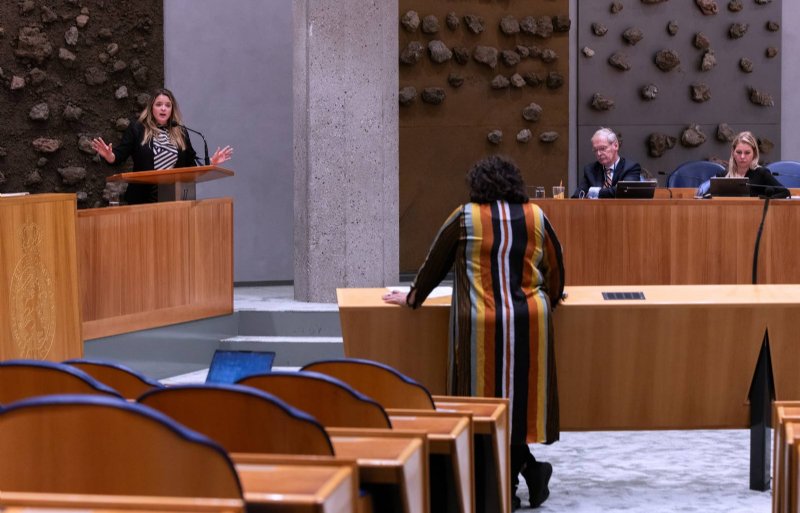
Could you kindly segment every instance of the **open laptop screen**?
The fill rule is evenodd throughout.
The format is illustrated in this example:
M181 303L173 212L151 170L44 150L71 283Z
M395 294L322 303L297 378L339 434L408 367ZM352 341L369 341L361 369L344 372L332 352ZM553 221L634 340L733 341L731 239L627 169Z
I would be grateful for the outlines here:
M654 197L656 187L657 183L654 181L621 181L617 183L616 194L616 198L631 199L650 199Z
M223 383L232 384L247 376L270 372L275 356L275 352L220 350L215 350L206 380L207 383Z
M713 198L715 196L722 197L732 197L749 196L748 178L744 177L712 177L710 180L709 192Z

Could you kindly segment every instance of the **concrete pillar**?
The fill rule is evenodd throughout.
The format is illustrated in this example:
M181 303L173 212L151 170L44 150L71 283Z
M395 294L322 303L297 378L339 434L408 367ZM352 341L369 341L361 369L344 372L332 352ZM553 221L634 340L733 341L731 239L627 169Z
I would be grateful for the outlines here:
M396 283L399 271L398 186L399 159L398 100L398 0L294 0L293 5L294 35L294 274L295 298L302 301L333 302L336 287L373 287Z

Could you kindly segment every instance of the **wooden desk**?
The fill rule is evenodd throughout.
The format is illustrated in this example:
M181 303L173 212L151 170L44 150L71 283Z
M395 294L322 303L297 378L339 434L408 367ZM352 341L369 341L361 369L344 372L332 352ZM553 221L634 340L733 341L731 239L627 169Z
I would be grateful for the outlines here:
M238 499L195 498L179 497L110 495L66 494L27 492L0 491L0 512L7 513L60 513L64 512L87 513L119 513L240 513L244 511L244 502Z
M43 359L56 361L83 356L83 348L78 297L78 285L75 218L76 204L75 194L37 194L24 196L0 198L0 360L19 358Z
M79 248L78 273L81 278L80 294L84 339L90 339L232 313L233 309L233 204L230 198L199 200L80 210L77 219L77 243Z
M631 200L536 200L551 221L564 250L566 281L568 285L648 284L653 285L751 283L752 259L755 238L762 215L764 202L756 198L713 200L679 199ZM800 200L771 200L764 228L760 250L759 283L800 283L800 266L795 265L796 255L800 254Z

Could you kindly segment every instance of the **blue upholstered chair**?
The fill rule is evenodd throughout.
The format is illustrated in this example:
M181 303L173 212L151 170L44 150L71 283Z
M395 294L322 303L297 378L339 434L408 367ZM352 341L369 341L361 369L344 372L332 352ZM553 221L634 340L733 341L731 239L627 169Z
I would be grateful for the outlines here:
M9 360L0 363L0 404L6 404L30 397L55 394L96 394L109 396L119 399L123 398L117 391L95 379L81 370L68 365L53 362L36 360Z
M79 369L90 375L99 381L111 387L127 399L134 400L149 390L163 388L162 384L124 365L111 361L88 359L73 359L62 362Z
M790 188L800 188L800 162L796 161L779 161L767 165L768 169L774 174L776 179L785 187Z
M323 426L310 415L287 404L274 396L251 387L221 384L185 385L151 390L139 398L138 402L158 410L179 422L206 435L218 442L230 453L333 455L333 447Z
M718 163L707 161L690 161L682 164L669 174L667 181L667 188L696 188L714 176L721 172L725 171L725 167Z
M29 398L6 405L0 416L0 490L62 494L87 494L242 499L242 490L236 470L226 452L211 440L181 425L161 413L146 406L111 397L68 394Z

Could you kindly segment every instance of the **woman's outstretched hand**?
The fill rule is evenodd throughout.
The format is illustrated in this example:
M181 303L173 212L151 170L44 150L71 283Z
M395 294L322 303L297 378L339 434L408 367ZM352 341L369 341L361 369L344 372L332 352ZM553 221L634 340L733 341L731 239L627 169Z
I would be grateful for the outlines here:
M403 306L407 306L407 293L399 291L392 291L387 293L382 296L383 301L389 304L393 304Z
M115 159L111 143L107 144L104 141L101 137L96 137L91 142L91 146L97 153L99 155L109 163L114 163Z
M216 166L227 161L231 158L234 149L230 146L226 146L220 149L219 146L210 159L211 164Z

